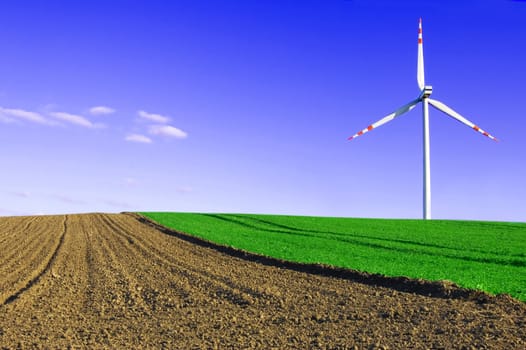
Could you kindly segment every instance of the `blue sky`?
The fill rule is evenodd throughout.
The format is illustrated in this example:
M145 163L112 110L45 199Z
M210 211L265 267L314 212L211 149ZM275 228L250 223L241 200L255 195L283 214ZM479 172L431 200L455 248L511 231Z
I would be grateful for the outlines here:
M432 206L433 218L526 221L526 146L524 110L524 83L526 79L526 2L499 0L477 1L377 1L373 0L265 1L60 1L13 1L2 5L3 21L0 33L0 163L0 215L21 215L88 212L151 211L237 212L360 217L421 218L422 212L422 120L420 107L355 140L346 138L418 96L416 77L418 18L423 19L426 83L434 87L434 96L501 140L497 144L436 110L430 110Z

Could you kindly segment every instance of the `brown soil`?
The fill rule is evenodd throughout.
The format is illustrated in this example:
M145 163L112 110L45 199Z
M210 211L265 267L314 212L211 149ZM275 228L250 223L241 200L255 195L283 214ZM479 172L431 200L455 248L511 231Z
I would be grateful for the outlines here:
M526 349L526 304L505 296L494 297L460 289L450 284L385 278L314 265L289 264L215 246L151 224L132 214L86 214L76 215L0 218L0 348L174 348L178 349L251 348L344 349L461 348Z

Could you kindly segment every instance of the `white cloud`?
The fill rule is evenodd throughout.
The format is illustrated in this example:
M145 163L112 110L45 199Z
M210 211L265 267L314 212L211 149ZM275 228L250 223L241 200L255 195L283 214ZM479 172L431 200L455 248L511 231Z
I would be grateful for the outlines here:
M152 143L152 140L148 137L143 135L137 134L131 134L127 136L126 136L125 140L128 141L132 142L147 143Z
M1 120L5 120L8 122L13 121L10 117L14 117L36 123L43 124L51 125L52 124L57 124L50 121L44 117L40 114L35 112L27 111L20 109L11 109L0 107L0 114Z
M170 121L170 118L168 117L157 114L149 113L142 110L141 110L137 112L139 113L138 114L141 118L145 119L159 123L164 124Z
M87 119L85 117L68 113L62 112L54 112L50 113L50 115L58 119L77 125L88 128L98 128L103 127L103 124L93 123Z
M160 135L182 139L186 138L187 137L187 133L175 127L167 125L152 125L149 129L149 133L155 135Z
M93 115L104 115L111 114L115 112L115 109L105 106L96 106L91 108L90 107L89 113Z

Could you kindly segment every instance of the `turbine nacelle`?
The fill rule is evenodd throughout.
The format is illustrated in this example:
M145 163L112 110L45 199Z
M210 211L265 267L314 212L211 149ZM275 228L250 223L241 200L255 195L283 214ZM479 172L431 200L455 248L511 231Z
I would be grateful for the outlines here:
M424 98L428 98L432 93L432 86L425 86L422 90L419 97L420 100Z

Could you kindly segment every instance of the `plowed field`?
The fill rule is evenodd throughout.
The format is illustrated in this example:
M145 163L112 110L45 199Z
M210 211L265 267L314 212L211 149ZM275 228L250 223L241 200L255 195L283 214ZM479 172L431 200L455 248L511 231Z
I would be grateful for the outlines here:
M313 274L266 261L261 263L206 244L195 244L177 234L159 230L128 214L85 214L76 215L0 218L0 348L153 348L209 349L220 348L323 348L339 349L356 348L486 348L521 349L526 347L526 304L505 296L493 297L468 293L461 297L429 296L417 288L413 292L350 278L331 277L320 268Z

